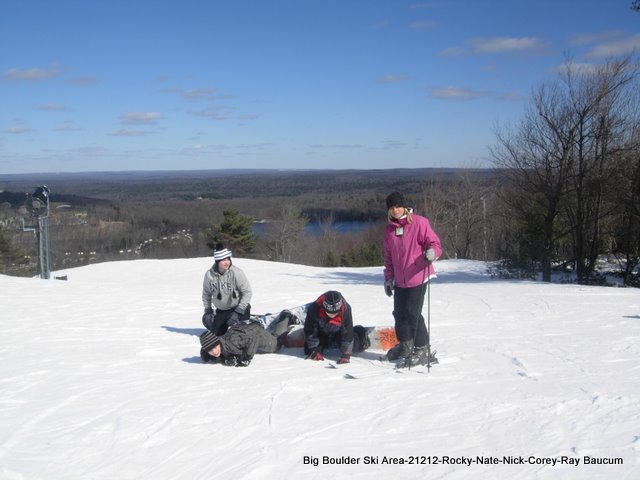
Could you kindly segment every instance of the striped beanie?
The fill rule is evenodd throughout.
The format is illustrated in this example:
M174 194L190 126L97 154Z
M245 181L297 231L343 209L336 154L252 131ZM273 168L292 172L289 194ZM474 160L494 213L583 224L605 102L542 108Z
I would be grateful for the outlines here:
M218 243L215 248L213 254L214 260L217 262L224 259L233 257L231 251L226 248L220 243Z
M202 350L207 351L207 352L213 348L220 343L220 338L211 332L212 331L207 330L202 334L200 336L200 342Z

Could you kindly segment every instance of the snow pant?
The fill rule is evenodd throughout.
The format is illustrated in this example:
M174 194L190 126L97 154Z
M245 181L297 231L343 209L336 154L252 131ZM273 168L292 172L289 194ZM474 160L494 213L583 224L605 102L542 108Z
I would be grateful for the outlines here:
M401 288L396 286L394 290L394 307L393 314L395 322L395 330L397 338L400 342L415 341L415 347L423 347L427 345L429 336L421 310L424 300L426 289L426 283L415 287Z
M211 322L203 322L205 327L216 335L219 336L224 334L228 329L228 321L235 309L223 310L217 309L213 318ZM248 305L243 315L242 314L239 318L240 321L250 320L250 310L252 308Z
M273 334L266 331L260 333L260 339L258 348L257 353L274 353L278 351L280 346L278 342L278 338Z
M258 353L274 353L278 351L282 345L280 340L280 336L286 336L288 332L289 321L289 317L282 318L277 322L273 331L263 330L260 334L260 340L258 348Z
M362 352L368 349L370 345L369 337L368 339L366 328L360 325L353 326L354 337L352 351L352 353L357 353ZM342 338L340 331L333 333L327 333L322 331L318 333L319 346L321 351L332 348L340 348L342 344L341 338ZM304 352L306 356L313 350L308 347L306 340L304 346Z
M321 351L332 348L339 347L341 343L341 335L339 331L332 333L328 333L323 331L319 331L317 336L319 343L317 348ZM313 349L309 347L305 339L304 346L304 354L309 355Z

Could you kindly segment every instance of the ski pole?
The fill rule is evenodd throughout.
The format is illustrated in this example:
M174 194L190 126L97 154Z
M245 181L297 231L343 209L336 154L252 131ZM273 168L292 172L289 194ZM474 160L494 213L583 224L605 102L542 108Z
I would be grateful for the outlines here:
M431 338L430 317L430 279L427 284L427 373L430 373L431 363L431 341L430 343Z

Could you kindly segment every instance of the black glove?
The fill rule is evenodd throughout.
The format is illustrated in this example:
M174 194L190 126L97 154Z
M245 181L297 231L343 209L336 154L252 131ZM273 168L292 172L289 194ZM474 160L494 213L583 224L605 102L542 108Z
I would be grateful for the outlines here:
M229 366L237 366L238 362L238 357L234 355L223 358L225 359L224 360L224 365Z
M212 359L212 358L208 353L208 352L203 349L200 349L200 356L203 362L206 363L210 362Z
M202 317L202 322L205 327L209 330L211 330L213 326L213 316L214 318L213 309L208 308L210 309L206 309Z
M234 366L239 367L246 367L250 365L251 359L245 356L239 359L238 360L236 365Z

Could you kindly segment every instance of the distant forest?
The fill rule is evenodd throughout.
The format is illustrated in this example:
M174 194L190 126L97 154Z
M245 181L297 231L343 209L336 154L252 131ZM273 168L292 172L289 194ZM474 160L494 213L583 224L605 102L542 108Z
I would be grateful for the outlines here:
M39 185L46 185L50 191L49 237L51 270L58 270L95 262L135 258L166 258L204 256L211 254L212 239L225 221L225 212L234 212L260 224L261 228L254 230L254 246L248 249L239 247L245 257L323 266L362 266L382 264L382 234L386 220L385 197L393 191L401 191L411 200L417 212L430 217L445 246L445 256L453 258L498 258L497 239L489 240L489 219L486 208L492 204L491 194L498 182L498 172L493 170L419 169L384 170L278 171L274 170L163 172L142 172L18 175L0 175L0 222L4 248L3 274L34 275L36 247L33 233L22 231L23 221L31 222L24 206L26 197ZM478 199L467 214L485 216L458 225L457 216L446 213L473 197ZM340 232L335 226L346 223L356 223L359 227ZM467 200L459 195L464 188L475 190L466 193ZM315 224L316 228L306 229L307 224Z
M564 274L575 271L575 233L568 228L556 236L552 258L544 247L544 211L538 193L527 194L529 188L512 168L494 169L421 169L298 171L252 170L243 171L145 172L23 175L0 175L0 273L24 276L36 275L36 245L34 233L23 228L33 223L24 202L36 186L45 185L50 189L49 239L51 272L98 262L143 258L181 258L209 256L216 241L222 241L239 257L322 266L377 266L383 263L382 241L386 218L385 196L394 191L403 192L417 213L427 216L443 243L443 258L475 259L493 262L492 274L513 278L535 278L548 260L552 271ZM638 236L624 237L624 227L630 218L619 215L620 209L608 208L613 214L601 223L608 226L599 235L596 257L614 260L613 274L624 277L624 284L637 285ZM604 275L594 267L580 283L603 283Z

